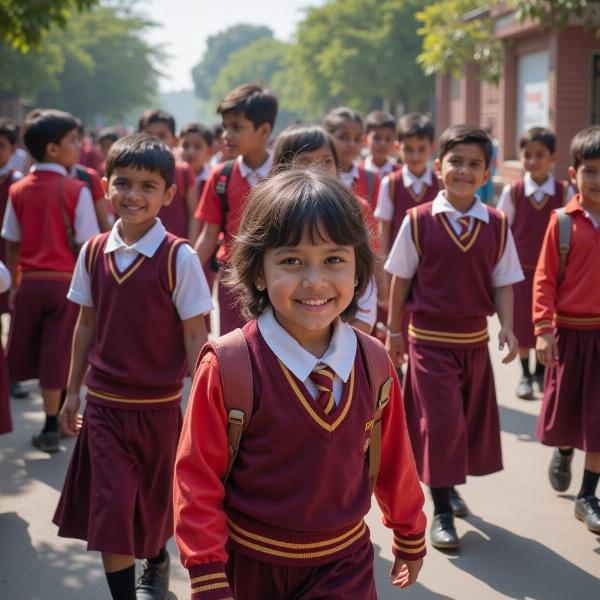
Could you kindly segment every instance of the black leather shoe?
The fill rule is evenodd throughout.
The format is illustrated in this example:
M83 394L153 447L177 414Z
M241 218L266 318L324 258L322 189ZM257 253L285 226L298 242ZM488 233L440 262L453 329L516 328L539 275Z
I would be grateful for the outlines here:
M455 549L459 548L459 539L454 524L454 516L450 513L439 513L441 514L434 515L430 530L430 537L432 545L436 548L444 550Z
M531 376L523 376L521 379L517 389L517 397L521 399L530 400L534 398L533 393L532 380Z
M450 504L452 508L454 517L465 518L468 514L468 508L465 502L458 492L455 487L451 487L449 494Z
M535 374L534 377L534 381L537 387L540 394L543 394L544 388L544 374Z
M554 452L548 470L548 474L551 485L553 489L559 492L563 492L567 490L571 481L571 464L573 457L573 453L567 456L561 454L558 448L554 450Z
M29 392L23 387L21 383L15 383L10 385L10 397L17 399L23 399L29 397Z
M575 504L575 517L580 521L584 522L588 530L596 534L600 534L600 510L598 498L592 495L576 499Z
M163 563L153 564L146 560L143 561L142 572L136 584L136 600L167 600L169 591L170 559L168 553Z
M41 431L40 433L32 437L32 445L47 453L54 453L60 451L59 439L60 441L60 435L58 431L49 431L45 432Z

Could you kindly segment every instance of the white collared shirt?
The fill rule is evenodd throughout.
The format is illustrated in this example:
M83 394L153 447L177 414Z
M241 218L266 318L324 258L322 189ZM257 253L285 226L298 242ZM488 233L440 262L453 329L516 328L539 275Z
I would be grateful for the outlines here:
M0 260L0 293L4 293L10 289L12 281L11 277L10 272L3 262Z
M7 162L5 166L10 169L14 169L24 174L27 170L30 163L29 155L24 149L20 148L16 148L15 152L12 155Z
M196 185L200 185L200 183L201 183L208 180L210 174L210 170L207 164L206 163L203 167L202 171L196 176L195 181Z
M75 208L75 218L73 226L75 241L79 244L83 243L93 236L100 232L90 190L87 186L83 186L80 192L78 201ZM9 193L9 197L2 227L1 236L8 241L17 242L21 241L21 228L13 209L11 199ZM31 167L30 173L37 172L54 172L67 177L67 170L62 166L55 163L37 163Z
M279 359L305 386L314 399L318 396L315 384L309 378L310 374L319 363L329 366L334 372L333 392L335 401L338 406L342 397L344 385L348 380L354 364L357 348L357 336L351 327L338 318L334 321L334 329L329 347L322 357L316 357L302 347L276 320L272 308L268 307L258 318L258 328L268 346Z
M390 174L394 169L396 162L388 158L385 163L380 167L375 164L373 160L372 155L368 155L364 161L364 165L366 169L378 173L379 177L382 178L386 175Z
M20 180L23 176L22 172L18 170L14 170L13 165L12 167L9 160L3 167L0 167L0 177L4 176L12 170L13 170L12 178L12 182Z
M238 158L238 164L241 174L246 180L251 187L255 187L259 182L265 179L269 176L272 167L273 159L272 153L269 152L267 158L264 163L255 169L252 169L244 162L242 154Z
M412 279L417 270L420 259L412 238L410 216L405 217L385 265L385 270L393 275L406 279ZM508 228L505 248L502 256L494 267L492 274L492 287L500 287L516 283L524 279L512 233ZM447 199L443 190L438 193L432 204L432 215L445 212L455 232L459 233L461 229L458 219L462 217L471 217L470 230L474 225L475 218L488 224L489 215L485 206L477 196L467 212L463 213L457 211Z
M394 200L390 198L389 185L389 175L383 178L380 186L376 208L374 212L375 219L392 222L394 213ZM415 175L404 164L401 169L403 184L408 190L410 187L417 196L421 194L424 185L431 186L433 181L433 174L431 168L428 166L423 174L419 177Z
M338 176L341 182L348 188L352 188L354 180L359 178L359 168L358 163L354 162L350 171L345 172L340 170Z
M179 247L176 258L176 284L172 296L175 305L180 319L184 320L210 312L213 308L210 291L196 252L186 243ZM108 253L113 252L117 268L121 273L127 269L140 253L149 259L153 257L166 235L166 231L158 217L155 224L143 237L131 246L127 246L120 236L118 231L120 219L113 225L106 244L104 252ZM87 252L88 242L82 248L80 253L67 297L75 303L88 307L93 307L90 276L87 271L85 257Z

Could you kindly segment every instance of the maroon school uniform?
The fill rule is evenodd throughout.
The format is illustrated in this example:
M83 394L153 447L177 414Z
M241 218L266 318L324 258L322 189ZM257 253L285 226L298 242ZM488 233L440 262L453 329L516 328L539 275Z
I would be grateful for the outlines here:
M188 237L188 229L190 217L188 211L186 197L189 190L194 184L194 176L192 171L187 163L177 162L176 165L174 182L177 186L177 190L170 204L161 208L158 215L167 231L176 236L184 239Z
M511 193L515 214L511 228L525 279L513 286L514 296L514 332L521 348L534 348L536 340L531 316L532 308L532 300L533 278L535 269L548 223L552 212L563 205L567 186L559 181L555 180L555 194L551 196L545 196L541 202L536 202L535 198L526 196L524 183L522 179L512 186Z
M467 475L484 475L500 470L502 466L498 412L488 348L487 317L494 313L492 275L494 267L503 254L506 242L506 216L487 206L489 224L476 219L470 235L460 240L444 213L433 216L431 202L409 210L413 240L420 258L419 266L412 284L409 305L412 315L409 330L409 368L404 391L408 427L420 477L429 487L443 487L464 483Z
M88 549L136 556L140 558L156 556L174 531L171 492L173 467L181 423L180 407L183 381L187 368L182 324L171 296L175 287L177 248L185 242L168 233L152 259L140 254L124 272L117 271L113 253L103 253L110 233L104 233L90 241L85 257L96 315L96 336L89 355L90 368L86 380L88 391L83 428L78 438L54 520L59 527L59 536L88 540ZM150 344L149 334L160 342Z
M9 193L9 189L13 182L13 178L14 170L10 170L0 182L0 218L3 223L8 200ZM8 301L8 292L0 294L0 314L7 313L9 312ZM5 240L0 240L0 261L6 264L6 245Z

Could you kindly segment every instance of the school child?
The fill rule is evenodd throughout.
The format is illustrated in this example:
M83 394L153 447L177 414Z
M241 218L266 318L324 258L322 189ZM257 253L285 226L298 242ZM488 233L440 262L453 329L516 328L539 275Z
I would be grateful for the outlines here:
M219 123L214 125L211 130L213 137L213 142L211 146L211 156L209 160L209 167L212 168L230 158L235 158L235 156L227 156L225 145L222 138L223 132L223 125Z
M99 227L102 232L110 230L112 223L114 223L114 215L112 215L107 207L106 201L100 178L97 172L93 169L82 164L74 164L69 171L69 176L77 179L85 183L91 193L97 220Z
M35 446L46 452L59 451L58 411L62 391L66 388L72 335L77 315L76 307L66 297L80 244L99 232L90 192L84 183L68 177L67 172L77 161L80 148L77 122L72 115L59 111L38 109L29 114L25 122L23 139L28 150L37 162L25 177L11 186L1 235L6 241L6 259L13 283L8 300L13 310L7 352L7 360L11 383L38 377L46 418L43 430L31 440Z
M75 334L66 400L61 412L63 429L74 435L79 429L80 389L84 379L88 390L84 418L54 519L60 536L87 540L89 550L100 551L113 600L151 600L167 598L169 581L169 559L165 546L173 531L171 492L173 466L181 422L181 400L184 375L193 370L200 348L206 340L203 315L212 309L211 297L195 253L186 241L169 233L157 217L161 207L174 199L175 161L169 148L151 135L135 134L119 139L109 151L104 188L119 218L110 232L95 237L82 247L68 297L81 308ZM137 585L134 576L135 558L146 559Z
M539 390L543 392L544 366L537 361L533 378L529 366L530 349L535 348L535 338L531 316L533 277L541 246L551 213L565 204L568 197L568 184L555 179L552 173L555 156L556 139L554 133L545 128L535 127L526 131L520 139L520 159L525 171L524 177L513 184L505 185L496 208L506 214L508 223L511 228L525 279L514 286L514 331L519 343L519 353L522 370L522 376L517 389L517 397L524 399L533 399L533 380L537 385Z
M101 129L98 135L98 147L102 157L102 162L98 169L98 173L101 177L105 175L105 168L106 158L111 146L119 139L120 135L116 128L110 127L106 127Z
M247 195L254 186L269 175L273 159L268 149L268 142L271 135L277 114L278 104L276 96L258 85L242 85L231 91L218 105L217 112L222 116L224 142L226 153L233 158L216 166L211 172L196 212L196 218L205 224L195 246L203 267L213 263L213 270L228 264L231 242L238 231ZM228 288L217 278L220 330L220 336L242 325L246 322L235 299Z
M487 317L497 311L501 325L499 339L500 349L509 345L503 363L511 362L517 354L517 341L512 331L512 285L523 278L513 239L504 214L480 202L474 192L487 180L492 141L482 129L458 124L447 129L439 139L440 157L434 164L445 188L433 201L410 208L384 268L392 274L386 347L398 365L404 361L405 342L400 327L406 303L411 313L408 350L408 370L404 389L408 427L421 480L430 487L434 508L434 517L430 531L432 544L439 549L459 548L459 540L454 524L454 515L467 515L467 507L454 486L465 483L467 475L485 475L502 469L498 412L488 348Z
M365 119L366 139L369 153L361 163L362 167L376 172L381 179L393 172L400 169L401 165L393 158L395 152L396 124L393 116L385 111L373 111L367 115Z
M95 144L93 137L87 134L84 126L81 120L76 117L77 124L81 148L80 147L79 161L83 166L91 168L97 172L100 168L102 163L102 157L101 153Z
M10 409L9 384L9 379L4 350L0 343L0 434L8 433L12 431L12 423ZM10 272L2 261L0 261L0 293L4 293L11 287L11 279ZM0 141L0 154L2 145Z
M357 160L360 154L365 134L363 120L357 112L347 107L338 107L329 112L323 120L323 125L326 131L331 134L335 142L340 165L339 176L340 180L358 196L367 200L373 209L375 209L379 188L379 177L377 173L362 166Z
M389 400L374 428L381 432L381 466L374 491L384 514L384 525L394 530L392 584L403 588L415 581L425 553L423 495L418 482L404 420L401 392L394 372L379 342L342 322L356 311L356 302L373 275L373 256L357 199L337 179L317 170L294 169L275 175L251 193L232 252L230 282L251 320L240 331L247 345L253 384L251 417L229 471L228 418L220 373L230 367L207 345L199 362L176 460L174 491L176 537L184 566L190 571L192 600L236 598L246 600L259 596L276 600L319 598L375 598L372 546L363 519L369 510L372 490L365 455L374 421L374 402L369 376L376 362L387 379L378 406L384 405L385 388L391 384ZM366 364L365 354L376 350L378 359Z
M179 140L182 160L188 164L194 173L198 194L198 201L199 201L210 172L209 164L214 138L211 130L198 123L191 123L182 128L179 135Z
M597 282L600 275L600 257L597 250L600 231L600 127L592 126L577 133L571 143L571 166L568 174L576 182L579 193L563 208L551 215L534 276L533 299L533 318L536 337L536 353L539 362L546 366L543 403L535 434L542 443L555 447L549 469L550 483L555 490L563 492L568 489L571 479L571 464L574 447L585 451L585 467L582 484L575 502L575 515L597 536L600 532L600 511L596 490L600 472L600 404L598 392L600 384L600 300L597 289Z
M197 238L198 230L194 215L198 201L198 196L193 171L187 163L177 161L174 182L176 186L176 192L172 202L162 207L159 214L162 223L169 232L179 237L186 238L193 244ZM174 152L177 146L175 123L173 116L166 112L158 109L148 109L141 116L138 122L138 132L151 134L164 143Z
M333 177L337 177L339 168L335 144L332 138L322 127L313 125L294 125L289 127L278 136L273 149L273 162L272 173L277 173L288 168L312 167L321 169ZM356 313L350 323L357 328L366 333L371 333L375 324L377 308L377 288L374 278L363 295L359 299ZM371 248L377 256L380 251L376 225L372 210L368 202L362 198L357 197L362 212L365 225L369 231Z

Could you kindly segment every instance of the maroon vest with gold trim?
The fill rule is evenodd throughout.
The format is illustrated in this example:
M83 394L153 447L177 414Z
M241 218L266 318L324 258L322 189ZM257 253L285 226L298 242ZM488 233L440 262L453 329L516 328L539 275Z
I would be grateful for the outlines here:
M398 170L389 175L389 188L390 198L393 198L394 212L391 225L390 234L390 248L395 239L408 210L420 204L423 204L434 200L438 193L439 189L438 179L432 173L432 186L423 185L421 194L417 196L411 189L404 186L402 171Z
M418 268L412 283L409 307L412 313L409 334L411 342L420 344L447 347L472 348L487 344L487 316L494 313L492 274L504 251L507 233L506 216L495 209L486 205L489 217L488 223L475 219L470 233L460 239L453 229L445 213L433 215L431 202L409 210L413 240L420 259Z
M109 236L108 232L91 239L86 252L86 265L91 281L91 291L96 317L96 336L89 354L90 366L86 380L89 402L125 409L155 409L179 404L187 365L182 324L172 297L176 282L176 258L178 246L186 242L168 233L151 259L140 254L124 272L118 271L113 253L103 252Z
M329 416L318 406L303 384L287 370L268 346L259 331L256 321L251 321L242 328L250 349L254 387L254 413L240 444L239 453L227 483L225 506L229 529L229 543L237 551L269 563L294 566L308 566L328 563L352 553L369 538L363 519L369 510L371 494L365 451L375 409L359 345L354 366L339 405Z
M546 195L542 201L538 202L532 197L526 197L525 192L524 180L520 180L512 186L511 191L515 214L511 228L522 268L527 271L534 271L536 266L551 213L562 206L567 188L563 183L555 180L555 193L552 197Z

